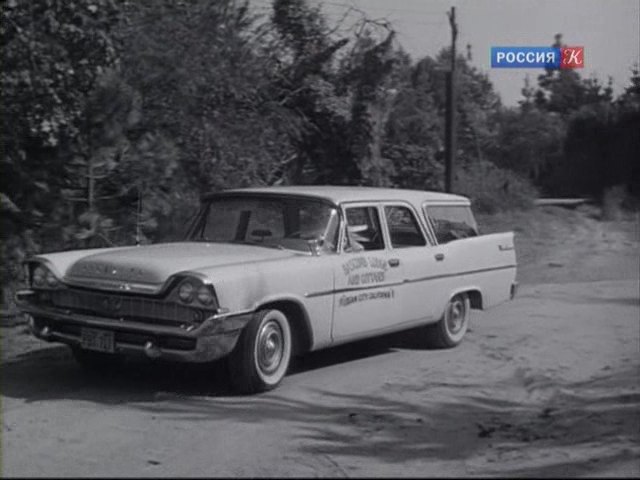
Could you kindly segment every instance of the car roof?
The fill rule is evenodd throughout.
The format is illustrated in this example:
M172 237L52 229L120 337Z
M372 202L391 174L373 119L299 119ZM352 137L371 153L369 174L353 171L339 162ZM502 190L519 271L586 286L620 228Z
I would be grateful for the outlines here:
M421 204L426 201L436 203L440 202L447 203L459 203L470 204L469 198L463 196L439 192L391 188L355 186L340 186L298 185L296 186L276 186L245 188L226 190L220 193L226 194L235 193L289 195L315 197L328 200L335 204L339 204L347 202L374 201L408 201L417 205ZM216 195L215 193L205 196L209 198Z

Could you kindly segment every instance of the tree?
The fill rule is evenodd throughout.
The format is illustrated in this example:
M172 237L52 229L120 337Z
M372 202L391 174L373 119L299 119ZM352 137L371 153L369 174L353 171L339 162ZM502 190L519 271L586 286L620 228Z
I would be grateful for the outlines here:
M25 1L7 0L0 6L0 40L3 50L3 67L0 73L0 86L3 106L0 192L4 209L11 208L6 216L3 211L2 246L0 256L3 290L22 275L20 264L26 254L38 251L44 243L49 249L64 248L64 236L60 223L69 204L61 200L61 191L69 179L68 172L78 134L82 130L85 104L98 79L106 69L117 64L117 54L110 32L118 20L119 4L110 0L41 0Z
M351 111L351 127L349 133L350 152L358 168L362 183L375 186L387 186L390 182L389 176L391 164L382 154L382 145L387 122L390 114L390 107L396 92L387 81L394 69L395 58L393 54L392 45L394 33L391 29L383 41L377 44L368 45L366 41L356 46L362 49L362 59L349 73L353 86L353 95Z
M499 131L491 157L495 164L502 168L509 169L533 181L537 184L544 186L553 170L561 161L563 154L563 144L566 133L565 123L557 113L544 111L537 108L532 108L530 104L525 103L519 108L504 109L498 117L498 123Z
M288 180L294 183L348 183L381 185L387 183L388 165L382 155L382 141L391 99L388 79L392 73L394 60L392 52L393 33L386 25L376 24L364 18L360 21L355 38L351 40L344 38L335 39L328 28L319 8L311 8L305 0L275 0L272 21L278 33L280 42L274 86L280 103L296 115L301 129L289 138L296 149ZM352 48L345 52L348 43Z
M442 189L444 120L446 101L444 72L449 68L450 51L444 48L435 58L425 57L410 67L405 67L405 74L401 77L397 99L390 117L384 153L392 159L396 172L395 183L400 186ZM481 161L495 150L497 133L496 118L501 108L500 101L487 76L475 68L461 55L457 57L458 120L458 150L457 154L459 167Z
M443 106L439 104L435 92L441 79L434 60L427 56L412 66L410 58L403 53L403 58L397 63L402 66L398 78L398 92L388 122L383 154L392 160L395 171L393 180L396 185L412 188L442 188L443 166L441 159L444 127L443 122Z
M292 152L286 139L288 130L297 130L294 119L279 103L272 101L270 79L272 57L261 54L260 42L264 40L262 31L246 5L229 0L216 2L194 0L187 2L134 2L127 11L127 21L120 30L125 80L136 90L144 93L142 100L143 119L140 126L142 130L160 132L178 146L180 168L198 194L227 187L274 182L273 173Z
M573 69L557 69L547 68L544 73L537 78L539 87L535 94L535 103L537 107L545 110L558 113L562 115L567 115L585 105L612 101L612 87L610 78L608 85L604 88L597 78L582 79L577 71ZM559 48L567 45L562 42L562 34L556 34L552 47Z
M103 71L117 62L117 55L109 33L117 21L118 7L112 0L79 0L72 2L60 0L13 1L4 2L1 10L0 37L3 47L4 61L0 78L4 110L2 118L2 192L21 209L27 223L44 221L58 204L51 200L57 197L66 179L60 174L69 157L69 152L82 126L84 106L88 96Z

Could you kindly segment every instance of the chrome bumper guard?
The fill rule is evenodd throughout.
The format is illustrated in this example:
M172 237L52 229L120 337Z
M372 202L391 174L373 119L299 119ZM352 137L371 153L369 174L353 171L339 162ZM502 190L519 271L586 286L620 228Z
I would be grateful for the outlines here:
M36 337L49 342L59 342L74 346L81 346L81 328L85 327L106 330L114 333L116 354L133 355L144 355L148 357L187 362L206 362L216 360L230 353L234 348L242 329L252 318L252 312L233 315L228 313L215 314L207 318L199 325L185 328L151 324L121 319L115 319L77 313L67 310L52 308L46 308L33 304L29 300L35 293L31 290L20 290L15 295L16 303L20 310L28 315L30 329Z

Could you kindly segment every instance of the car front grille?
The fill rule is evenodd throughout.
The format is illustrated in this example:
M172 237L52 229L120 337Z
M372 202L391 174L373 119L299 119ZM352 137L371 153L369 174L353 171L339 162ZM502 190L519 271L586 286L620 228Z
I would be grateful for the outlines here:
M109 318L130 320L175 326L186 323L200 323L204 318L205 314L202 310L158 299L144 298L137 296L130 296L80 290L69 289L51 292L50 299L51 304L58 308L68 309L74 312Z

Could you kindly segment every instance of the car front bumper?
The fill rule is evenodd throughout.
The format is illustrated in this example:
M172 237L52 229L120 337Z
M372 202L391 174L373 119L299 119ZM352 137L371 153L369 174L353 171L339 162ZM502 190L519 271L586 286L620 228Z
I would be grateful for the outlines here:
M15 298L19 309L28 316L30 329L36 337L49 342L59 342L75 347L82 347L82 328L88 328L114 333L114 353L125 355L145 355L150 358L159 358L176 361L189 362L208 362L224 357L232 351L235 346L241 331L252 318L252 312L237 314L216 314L206 319L198 326L175 326L157 325L152 323L102 317L75 312L65 309L39 306L30 301L34 291L28 290L17 291Z

